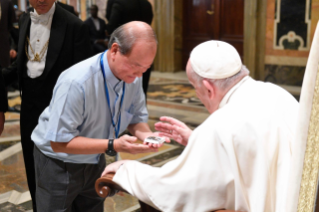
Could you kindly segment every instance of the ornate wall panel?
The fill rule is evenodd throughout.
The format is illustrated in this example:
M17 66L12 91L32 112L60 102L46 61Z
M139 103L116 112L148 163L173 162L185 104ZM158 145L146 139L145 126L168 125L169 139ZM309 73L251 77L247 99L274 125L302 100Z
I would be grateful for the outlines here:
M274 49L288 49L305 51L310 49L310 40L311 18L311 0L276 0L275 9L274 34Z
M300 87L303 79L303 74L307 61L316 25L319 19L319 0L267 0L267 2L265 48L264 67L264 81L276 81L277 83L291 86Z

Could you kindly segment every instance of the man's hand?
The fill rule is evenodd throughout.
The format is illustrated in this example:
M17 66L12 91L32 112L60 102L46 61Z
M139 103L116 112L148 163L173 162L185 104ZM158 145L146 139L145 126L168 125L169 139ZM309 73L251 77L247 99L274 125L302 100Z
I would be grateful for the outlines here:
M116 152L124 152L133 154L142 153L152 152L156 152L158 151L158 147L155 147L143 144L139 144L133 143L137 141L137 138L133 136L125 135L124 135L119 138L114 140L114 148Z
M192 132L193 131L182 122L178 120L171 117L168 117L164 116L159 118L161 119L159 120L164 121L155 123L155 129L161 132L158 134L161 136L168 137L172 139L185 146L187 145L188 141L189 138ZM164 123L162 122L167 122L169 123Z
M102 177L109 173L116 173L120 166L126 162L130 160L121 160L110 164L107 166L106 167L101 176Z
M5 119L4 112L0 112L0 137L2 133L3 132Z
M130 124L128 127L129 132L133 135L137 137L141 140L144 141L142 142L152 148L158 148L162 146L164 144L157 145L159 144L146 143L144 142L145 138L149 137L150 136L160 136L158 132L153 133L150 129L148 124L146 123L139 123L135 124ZM166 136L165 141L169 143L170 141L171 140L167 137Z
M17 56L17 52L13 49L11 49L9 53L10 54L10 58L13 59Z

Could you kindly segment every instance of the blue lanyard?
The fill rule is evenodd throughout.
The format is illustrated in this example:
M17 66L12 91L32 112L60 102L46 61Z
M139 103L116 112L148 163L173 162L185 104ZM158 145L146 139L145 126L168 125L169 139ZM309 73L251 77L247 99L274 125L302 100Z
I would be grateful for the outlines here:
M113 118L115 114L114 115L113 115L111 111L111 107L109 95L105 74L104 66L103 57L105 53L106 52L104 52L101 57L100 61L100 65L102 70L104 81L105 88L107 101L109 108L110 116L111 114L112 124L113 125L115 132L115 138L118 138L120 128L121 120L121 110L125 93L125 82L123 82L123 91L121 99L120 106L118 114L119 114L118 116L117 127ZM115 113L115 111L113 112Z

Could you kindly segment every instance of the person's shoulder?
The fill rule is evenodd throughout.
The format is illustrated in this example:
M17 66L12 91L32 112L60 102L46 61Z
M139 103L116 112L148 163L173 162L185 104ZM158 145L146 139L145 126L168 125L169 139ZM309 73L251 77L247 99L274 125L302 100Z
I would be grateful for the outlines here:
M24 20L28 20L27 19L30 15L30 11L26 11L28 12L24 12L20 15L19 22L19 26L24 25L22 24L26 21Z
M90 17L88 18L83 22L86 24L91 24L91 18Z
M278 96L284 96L293 98L293 97L287 90L280 86L272 83L270 82L268 82L256 81L256 84L258 84L260 88L266 92L270 95L275 97Z
M104 21L103 19L98 17L98 20L103 23L105 23L105 19Z
M74 11L74 7L70 5L62 3L58 1L57 0L57 4L64 8L70 12Z
M79 25L83 25L84 23L81 19L71 13L63 8L63 7L58 4L56 4L56 11L54 12L58 13L56 14L62 17L64 21L65 21L69 24Z
M24 20L26 17L30 15L29 13L31 12L23 12L20 17L20 19Z
M80 62L72 66L61 74L59 81L61 82L65 82L72 81L78 83L79 85L83 85L85 81L91 78L98 72L100 72L100 54L98 54L94 56Z

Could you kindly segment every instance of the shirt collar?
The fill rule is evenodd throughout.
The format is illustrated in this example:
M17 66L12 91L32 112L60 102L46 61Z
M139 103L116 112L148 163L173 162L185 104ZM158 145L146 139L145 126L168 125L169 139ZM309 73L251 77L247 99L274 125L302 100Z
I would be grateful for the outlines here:
M111 70L108 63L107 56L107 50L104 54L103 58L104 64L105 76L107 81L116 92L118 93L122 88L123 81L116 78L112 71Z
M35 9L34 8L34 12L30 12L30 15L33 16L37 17L37 19L42 20L42 22L46 25L48 22L50 18L51 17L52 17L55 11L55 4L54 2L51 8L47 13L39 15Z
M235 93L236 90L246 81L251 77L247 76L245 77L229 90L223 98L219 105L219 108L221 108L227 104L233 93Z

